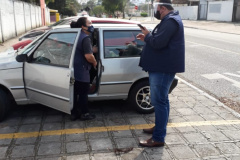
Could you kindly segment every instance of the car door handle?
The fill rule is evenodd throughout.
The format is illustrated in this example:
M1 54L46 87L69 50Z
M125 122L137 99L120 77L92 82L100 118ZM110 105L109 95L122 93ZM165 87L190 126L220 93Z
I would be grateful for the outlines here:
M71 77L70 80L70 85L74 85L75 81L75 78Z

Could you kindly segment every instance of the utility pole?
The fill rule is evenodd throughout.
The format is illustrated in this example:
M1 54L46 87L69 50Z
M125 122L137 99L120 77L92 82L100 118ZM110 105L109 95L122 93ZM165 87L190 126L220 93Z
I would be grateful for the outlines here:
M45 0L40 0L41 14L42 21L42 25L45 26L46 24L45 13L45 9L46 5L45 4Z

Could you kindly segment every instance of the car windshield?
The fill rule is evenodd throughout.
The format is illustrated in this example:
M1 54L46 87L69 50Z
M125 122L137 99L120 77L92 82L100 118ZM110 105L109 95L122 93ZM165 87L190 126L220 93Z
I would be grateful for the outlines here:
M29 51L33 49L31 48L34 48L36 45L37 44L42 40L45 34L42 35L31 43L29 44L21 50L18 54L28 54Z

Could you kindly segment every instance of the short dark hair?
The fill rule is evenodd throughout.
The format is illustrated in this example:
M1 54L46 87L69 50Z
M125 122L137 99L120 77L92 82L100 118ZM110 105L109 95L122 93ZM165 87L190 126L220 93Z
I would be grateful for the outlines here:
M82 26L86 26L87 18L88 17L80 17L77 21L77 22L72 21L70 25L72 29L73 28L82 28Z
M174 8L170 5L163 5L165 4L159 6L164 6L165 7L169 10L174 10ZM159 0L160 3L167 3L172 4L171 0Z

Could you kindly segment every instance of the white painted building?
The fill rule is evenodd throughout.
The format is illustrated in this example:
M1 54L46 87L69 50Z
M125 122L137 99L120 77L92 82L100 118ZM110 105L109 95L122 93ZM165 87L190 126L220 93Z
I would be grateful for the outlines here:
M130 2L136 5L143 4L147 3L146 2L146 0L130 0Z

